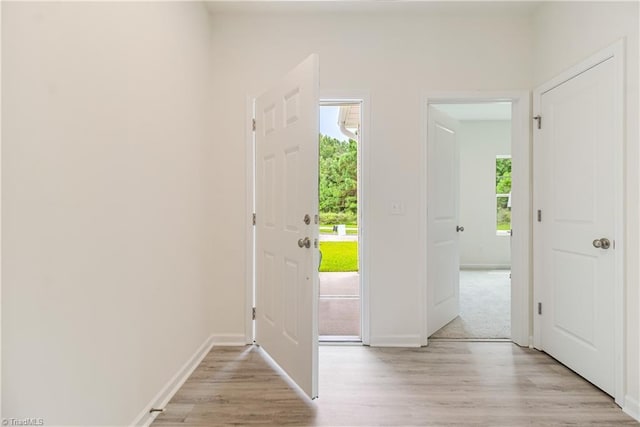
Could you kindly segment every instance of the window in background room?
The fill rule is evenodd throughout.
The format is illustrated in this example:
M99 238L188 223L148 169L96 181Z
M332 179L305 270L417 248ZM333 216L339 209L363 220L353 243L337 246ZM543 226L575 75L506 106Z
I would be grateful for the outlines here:
M496 203L496 227L498 235L510 235L511 225L511 155L497 155L495 167L496 175L495 183Z

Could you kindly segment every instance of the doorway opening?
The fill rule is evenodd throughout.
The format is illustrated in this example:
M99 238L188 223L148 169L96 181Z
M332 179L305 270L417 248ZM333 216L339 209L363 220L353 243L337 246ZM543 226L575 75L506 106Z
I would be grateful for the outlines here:
M445 324L431 334L430 338L451 339L511 339L511 211L512 207L511 188L512 166L511 156L512 136L512 101L497 102L433 104L429 107L455 124L455 153L451 152L450 160L455 163L452 169L456 175L452 180L453 205L452 215L457 216L450 246L458 250L449 252L454 259L447 267L457 271L452 272L451 294L459 300L449 304L452 308L447 317L440 317L438 321ZM431 154L439 157L442 150L436 149ZM429 224L439 227L437 218ZM439 242L433 242L433 249L438 248ZM433 191L440 191L436 185Z
M362 300L360 268L360 168L361 120L362 101L331 101L320 101L319 140L319 217L320 255L319 278L319 341L361 342L362 338Z

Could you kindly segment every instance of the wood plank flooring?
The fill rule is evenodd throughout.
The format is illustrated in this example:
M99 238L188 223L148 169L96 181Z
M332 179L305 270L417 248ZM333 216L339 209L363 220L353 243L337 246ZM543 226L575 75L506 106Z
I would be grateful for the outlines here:
M312 402L292 386L280 371L271 364L259 347L215 347L154 422L154 426L278 425L372 426L376 425L395 426L451 426L456 425L501 426L562 425L587 426L639 425L622 411L610 397L544 353L518 347L510 343L480 342L446 342L433 340L426 348L372 348L360 346L320 346L320 397Z

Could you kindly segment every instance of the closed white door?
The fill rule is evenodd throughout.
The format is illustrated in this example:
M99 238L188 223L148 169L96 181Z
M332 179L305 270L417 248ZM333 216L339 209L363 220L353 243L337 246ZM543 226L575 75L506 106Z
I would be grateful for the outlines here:
M615 64L613 59L608 59L539 95L540 130L535 125L535 162L536 208L535 237L538 246L535 274L540 290L537 313L540 318L540 348L612 396L615 392L614 323L614 301L616 277L616 178L621 166L616 156L619 138L616 128Z
M459 163L458 122L432 106L428 108L428 136L427 165L428 169L427 244L427 330L429 336L457 317L459 312L459 232L463 231L459 223Z
M256 236L256 343L264 349L311 398L317 397L318 379L318 330L317 321L318 299L318 251L316 244L318 237L318 226L315 218L318 207L318 118L319 65L317 55L312 55L256 100L255 106L256 122L255 140L256 160Z

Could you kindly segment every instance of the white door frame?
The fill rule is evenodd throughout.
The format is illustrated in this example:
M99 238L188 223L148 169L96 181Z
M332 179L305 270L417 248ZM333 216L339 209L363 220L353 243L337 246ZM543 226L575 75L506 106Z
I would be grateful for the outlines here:
M245 190L246 210L245 245L245 313L244 318L245 344L253 344L255 337L255 330L253 318L253 309L255 302L255 233L253 221L253 215L255 211L255 134L253 131L253 119L255 116L255 100L258 96L253 96L247 95L246 100L245 140L246 148L246 186Z
M320 103L360 103L361 107L360 114L361 125L358 146L358 164L360 168L360 174L358 178L358 246L359 268L359 281L361 314L360 333L362 345L370 345L370 313L369 268L368 228L369 196L368 198L369 180L369 152L368 148L369 144L370 108L369 92L357 91L320 90Z
M625 249L624 234L624 161L623 156L624 138L624 40L619 41L595 54L560 74L551 80L535 89L533 93L533 106L534 116L540 114L541 95L552 89L603 62L608 59L613 59L615 66L615 93L617 109L614 114L616 133L612 141L616 163L619 167L615 168L615 204L614 208L616 252L614 287L614 317L615 402L622 407L624 403L624 388L625 370L624 355L626 344L624 333L624 265ZM533 238L533 256L534 264L533 299L534 303L540 301L541 289L543 285L538 281L536 272L542 267L538 264L542 258L540 241ZM539 144L540 133L533 131L533 155L534 161L533 176L534 189L533 198L533 209L537 206L541 197L535 190L536 176L544 172L543 165L535 161L541 154L536 149ZM534 347L543 350L541 346L541 322L539 316L534 314L533 319L533 327Z
M361 103L361 141L368 141L358 146L358 152L360 165L359 198L359 266L361 301L361 339L363 345L370 345L370 293L368 285L369 269L369 248L366 243L368 238L369 182L370 178L368 142L370 125L370 94L365 91L352 91L320 90L320 102L347 102L351 101ZM254 340L254 323L252 317L252 313L255 302L255 248L254 229L252 219L255 208L255 145L254 134L252 130L252 120L254 116L254 101L256 96L246 95L246 104L245 136L246 152L246 179L245 196L247 224L245 228L245 318L245 344L252 344Z
M513 180L512 193L513 201L512 216L513 234L511 238L512 267L511 280L511 340L521 346L532 346L531 325L531 301L530 297L531 281L531 232L532 226L531 217L530 138L530 91L497 91L495 92L426 92L421 97L421 161L420 240L420 259L427 260L427 205L428 201L427 154L427 133L428 105L433 104L453 104L503 102L508 101L512 103L512 150ZM428 345L427 326L427 261L420 270L421 286L420 312L421 320L421 345Z

